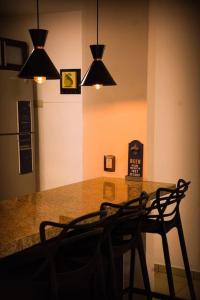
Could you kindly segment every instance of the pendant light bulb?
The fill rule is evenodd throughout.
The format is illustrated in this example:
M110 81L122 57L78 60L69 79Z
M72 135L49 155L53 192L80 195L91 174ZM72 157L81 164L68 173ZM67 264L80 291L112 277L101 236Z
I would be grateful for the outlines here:
M46 77L42 76L34 76L34 81L39 84L41 84L45 82L46 81Z
M97 84L93 85L96 90L98 90L104 85L100 84Z

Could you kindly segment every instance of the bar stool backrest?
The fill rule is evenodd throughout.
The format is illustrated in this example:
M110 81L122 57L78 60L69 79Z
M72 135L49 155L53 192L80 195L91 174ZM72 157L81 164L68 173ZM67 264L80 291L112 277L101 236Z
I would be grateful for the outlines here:
M179 207L181 200L185 197L185 193L188 189L190 182L186 182L186 181L182 179L178 179L177 185L175 189L159 188L156 192L156 197L153 201L150 207L146 208L147 215L148 219L151 219L159 221L168 221L172 219L173 219L177 212L179 212Z

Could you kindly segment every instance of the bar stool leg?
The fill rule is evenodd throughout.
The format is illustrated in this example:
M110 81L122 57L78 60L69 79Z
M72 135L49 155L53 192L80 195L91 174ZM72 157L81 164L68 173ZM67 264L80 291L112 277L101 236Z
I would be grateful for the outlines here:
M134 286L134 281L135 265L135 248L133 249L131 249L130 267L129 283L129 293L128 300L132 300L132 294Z
M106 291L105 278L104 273L105 275L105 271L103 267L103 260L101 256L100 258L99 265L100 273L99 271L101 286L101 290L103 299L108 300L107 294ZM95 297L91 298L94 299L94 298Z
M169 292L171 299L175 299L175 290L173 281L173 277L172 272L170 259L169 250L166 234L167 233L162 233L161 238L162 236L162 240L163 248L165 262L167 275L169 290Z
M139 256L142 272L143 279L146 293L146 299L151 300L152 300L152 296L150 284L148 272L146 261L146 258L143 245L142 237L143 236L139 235L138 240L138 250Z
M121 275L123 270L124 269L120 270L117 269L121 267L121 262L122 264L122 269L123 267L123 257L119 259L118 258L118 262L120 259L120 263L116 263L118 264L117 268L115 265L116 262L115 261L113 253L111 240L109 236L108 239L109 254L110 264L110 275L112 290L112 294L111 298L114 300L121 300L121 291L123 288L123 274L120 281L122 285L122 288L120 285L120 288L117 288L117 280L116 271L118 270Z
M189 290L190 292L190 296L192 300L196 300L196 296L195 294L193 282L190 268L189 263L186 247L183 230L179 214L178 216L177 221L177 227L179 238L179 240L181 248L183 260L185 268L186 275L188 283Z
M56 279L55 267L51 261L50 266L50 279L51 293L52 299L57 300L59 300L58 289L58 287Z

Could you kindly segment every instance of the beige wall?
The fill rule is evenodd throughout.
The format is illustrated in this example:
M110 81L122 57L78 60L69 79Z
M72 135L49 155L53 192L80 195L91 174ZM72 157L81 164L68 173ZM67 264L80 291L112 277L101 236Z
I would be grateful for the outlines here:
M198 8L193 2L187 1L150 1L149 34L148 74L148 178L157 181L176 182L181 177L192 181L187 197L183 201L181 205L181 213L192 270L200 270L200 241L199 228L200 224L199 219L200 210L199 199L200 161L199 157L200 149L200 141L199 137L200 127L200 104L199 97L200 75L200 45L198 16L197 14ZM170 233L170 246L173 265L179 267L183 265L180 253L176 232ZM155 246L154 250L156 263L163 263L163 257L160 240L158 237L155 241Z
M99 43L106 44L103 60L118 86L104 87L97 92L93 87L83 87L83 153L84 157L83 162L83 170L84 178L89 178L99 176L114 176L123 177L127 175L128 153L128 144L132 139L137 139L144 143L144 151L145 155L144 164L144 176L146 176L147 157L146 130L146 88L147 66L147 1L124 1L122 6L120 2L103 0L99 2ZM96 43L96 10L94 1L88 0L83 15L83 72L85 72L92 61L89 45ZM104 155L112 154L116 156L116 173L104 172L103 165L103 161Z
M60 83L58 79L55 81L47 81L42 85L38 87L38 93L37 97L41 105L38 109L39 125L40 180L40 187L42 190L79 181L82 179L82 95L76 95L70 94L66 95L60 94ZM43 26L49 30L48 43L46 47L46 51L51 53L51 57L58 69L77 68L82 68L82 47L81 24L81 12L68 12L42 15Z

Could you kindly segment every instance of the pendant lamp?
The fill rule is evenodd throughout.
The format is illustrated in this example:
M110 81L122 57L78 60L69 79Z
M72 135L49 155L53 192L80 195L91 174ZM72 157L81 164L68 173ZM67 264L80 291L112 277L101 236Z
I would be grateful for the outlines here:
M43 83L47 78L47 80L52 79L60 79L60 77L59 73L49 57L44 49L44 47L48 32L48 30L43 29L39 29L39 9L38 0L37 1L37 29L29 29L29 31L32 41L34 48L32 52L22 68L18 76L21 78L28 79L33 79L38 83Z
M105 47L106 46L98 43L98 20L99 18L98 13L99 9L98 4L98 0L97 1L97 44L93 45L90 45L90 49L94 60L93 61L83 78L81 82L82 87L83 86L93 86L97 89L98 89L103 86L111 86L116 85L116 83L113 79L111 75L105 66L102 60L103 54Z

